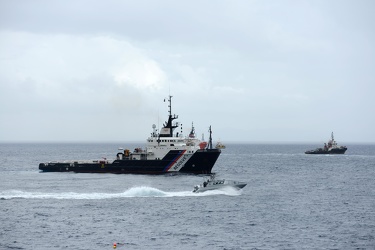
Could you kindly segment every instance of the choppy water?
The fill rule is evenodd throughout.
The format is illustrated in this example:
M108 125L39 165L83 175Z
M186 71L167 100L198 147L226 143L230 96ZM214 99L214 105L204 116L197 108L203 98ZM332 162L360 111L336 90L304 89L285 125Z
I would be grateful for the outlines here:
M37 163L58 160L98 159L102 157L114 158L118 147L127 145L106 144L0 144L0 249L112 249L113 243L117 242L117 249L375 249L375 145L347 145L349 149L345 155L304 155L304 150L313 149L317 145L227 145L214 168L217 177L248 182L247 186L241 191L229 189L195 194L191 192L193 186L204 181L202 176L187 175L165 176L61 173L39 173ZM130 149L138 145L128 145Z

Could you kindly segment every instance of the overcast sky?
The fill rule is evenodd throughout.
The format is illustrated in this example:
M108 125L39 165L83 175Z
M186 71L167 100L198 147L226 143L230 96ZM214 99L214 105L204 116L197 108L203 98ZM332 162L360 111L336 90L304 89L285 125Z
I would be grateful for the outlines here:
M338 143L375 143L375 1L315 0L219 1L141 1L108 0L56 1L45 0L33 1L0 0L0 142L124 142L145 141L152 131L152 123L160 127L167 118L168 106L162 101L171 93L173 113L178 115L184 134L188 133L193 121L199 138L203 132L207 138L208 125L212 125L213 139L225 142L327 142L333 130Z

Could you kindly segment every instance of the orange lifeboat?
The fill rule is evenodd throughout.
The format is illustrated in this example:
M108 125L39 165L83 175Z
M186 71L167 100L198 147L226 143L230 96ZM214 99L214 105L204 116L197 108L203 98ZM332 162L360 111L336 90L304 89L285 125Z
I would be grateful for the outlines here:
M205 149L207 146L207 142L203 141L199 143L200 149Z

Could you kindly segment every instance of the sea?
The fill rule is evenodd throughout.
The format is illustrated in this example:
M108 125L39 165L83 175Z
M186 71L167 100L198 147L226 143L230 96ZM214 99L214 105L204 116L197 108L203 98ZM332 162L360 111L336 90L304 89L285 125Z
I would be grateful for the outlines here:
M227 144L213 169L218 179L227 179L246 182L247 186L240 191L229 188L196 194L192 192L194 186L203 182L207 175L180 175L176 174L158 175L67 173L41 173L38 168L39 163L52 161L114 159L119 147L132 149L144 145L135 143L124 144L112 143L1 143L0 148L0 249L72 249L76 250L115 249L299 249L375 249L375 145L350 144L345 155L305 155L304 151L314 149L320 145L306 144Z

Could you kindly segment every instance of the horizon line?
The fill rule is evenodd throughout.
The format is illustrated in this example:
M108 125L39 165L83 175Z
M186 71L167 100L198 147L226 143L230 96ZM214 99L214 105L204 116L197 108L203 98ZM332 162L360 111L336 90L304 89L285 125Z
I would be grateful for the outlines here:
M0 141L0 144L113 144L117 143L126 144L146 144L146 142L144 141L88 141L84 141L86 140L78 141L65 141L61 140L51 141L43 141L45 140L37 141L27 140L23 141L19 140L21 141ZM314 141L227 141L229 142L225 142L225 144L321 144L322 142L321 140L320 142ZM352 142L339 143L342 144L358 144L375 145L375 142L351 141Z

